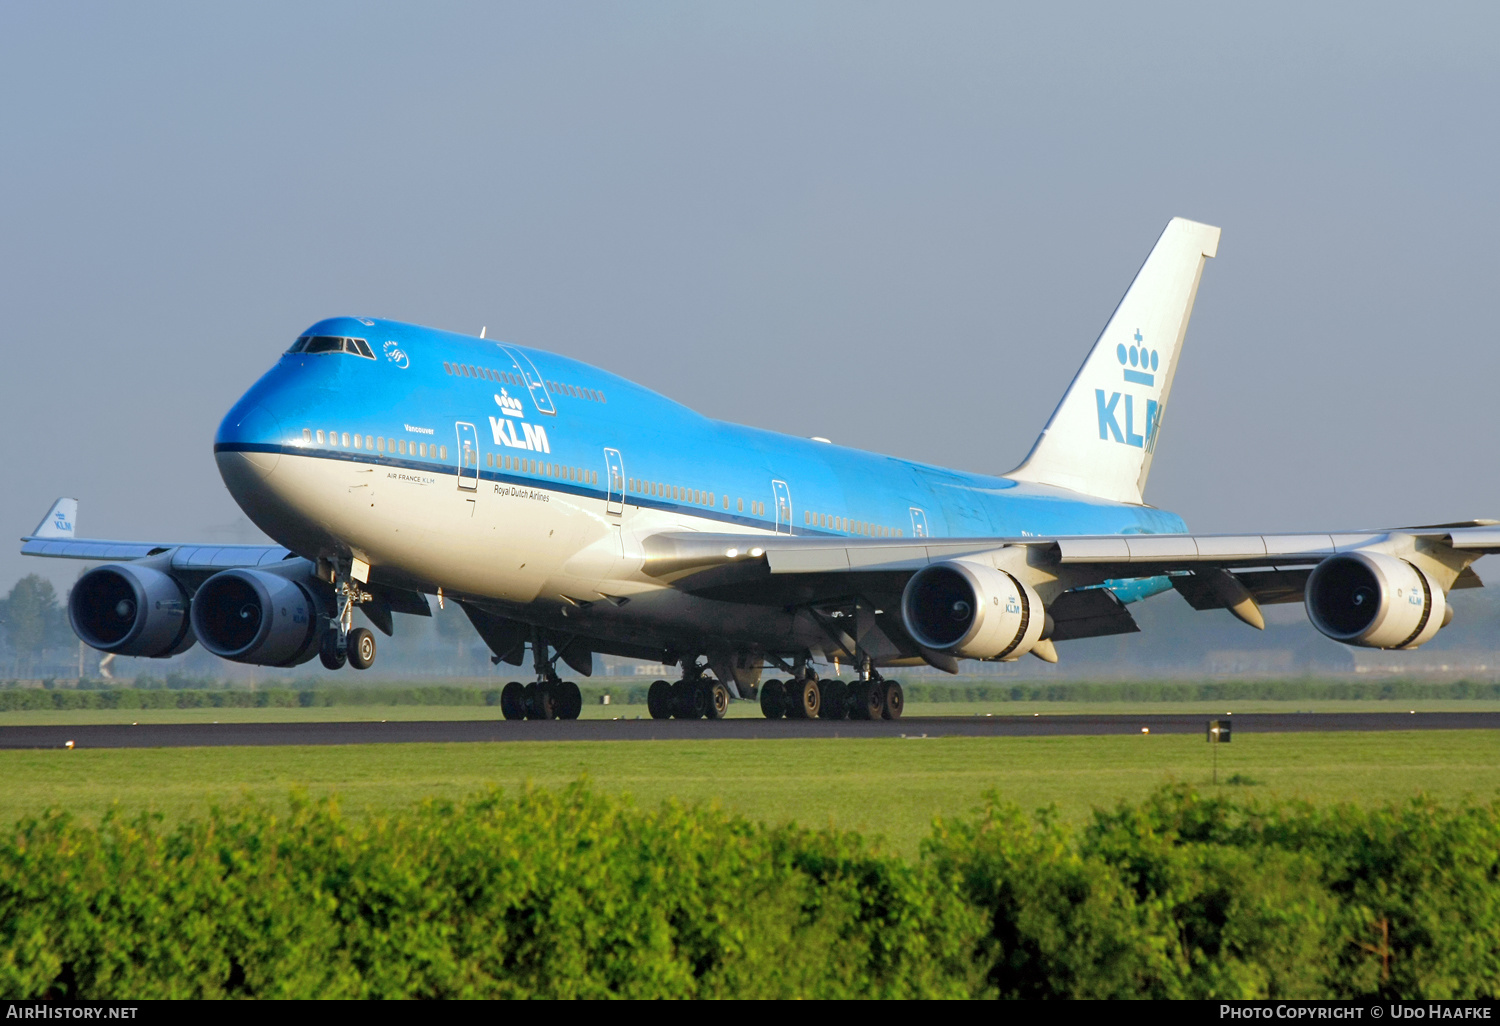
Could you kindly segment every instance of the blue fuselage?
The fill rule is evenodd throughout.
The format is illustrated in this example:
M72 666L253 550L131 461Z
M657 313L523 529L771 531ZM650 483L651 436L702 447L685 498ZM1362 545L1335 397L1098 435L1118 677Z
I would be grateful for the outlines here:
M837 445L714 420L627 379L557 354L400 323L335 317L308 328L307 336L364 339L373 359L354 352L287 353L230 409L215 438L216 451L298 455L451 479L472 475L482 484L533 488L608 501L612 468L624 486L614 498L634 507L682 514L729 531L756 529L801 535L893 537L959 537L1184 532L1182 518L1156 508L1107 502L1060 489L934 466ZM464 467L465 444L476 447Z

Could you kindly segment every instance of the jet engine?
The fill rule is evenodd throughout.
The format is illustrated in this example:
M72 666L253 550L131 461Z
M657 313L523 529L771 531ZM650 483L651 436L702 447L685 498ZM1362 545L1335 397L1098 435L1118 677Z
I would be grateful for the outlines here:
M170 575L149 565L127 564L105 564L84 574L73 587L68 600L68 615L75 635L92 647L116 655L158 658L173 656L189 649L196 641L189 618L189 598L183 587Z
M199 588L193 599L191 614L193 628L205 648L214 655L233 661L258 665L291 666L306 662L318 653L321 630L333 605L324 585L306 572L295 578L261 570L231 569L212 576Z
M1044 607L1037 593L1028 585L1005 572L988 565L966 560L954 560L930 565L913 575L903 592L901 608L906 631L923 647L961 658L1013 660L1031 651L1042 635L1045 619Z
M1305 604L1311 622L1322 634L1346 644L1381 649L1413 649L1430 640L1452 617L1443 589L1418 567L1402 559L1382 553L1355 551L1331 556L1313 568L1305 587Z

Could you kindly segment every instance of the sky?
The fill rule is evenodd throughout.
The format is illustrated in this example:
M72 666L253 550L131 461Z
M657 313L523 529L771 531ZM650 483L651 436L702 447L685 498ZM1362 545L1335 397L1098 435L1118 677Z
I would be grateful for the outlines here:
M81 535L156 540L257 540L219 480L210 447L220 416L306 326L332 314L379 316L504 339L594 362L720 418L976 471L1005 472L1022 459L1168 218L1179 214L1223 228L1219 256L1207 265L1145 497L1203 531L1334 530L1500 516L1494 435L1500 76L1500 5L833 3L136 4L0 4L0 430L0 525L18 539L60 494L79 498ZM33 570L66 587L78 566L20 557L16 541L0 545L0 591Z

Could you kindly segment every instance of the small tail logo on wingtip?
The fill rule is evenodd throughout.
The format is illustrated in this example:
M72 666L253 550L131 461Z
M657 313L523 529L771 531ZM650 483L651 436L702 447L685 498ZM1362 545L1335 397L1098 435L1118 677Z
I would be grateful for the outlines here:
M72 533L74 529L72 523L61 509L54 512L53 527L57 530L66 533Z

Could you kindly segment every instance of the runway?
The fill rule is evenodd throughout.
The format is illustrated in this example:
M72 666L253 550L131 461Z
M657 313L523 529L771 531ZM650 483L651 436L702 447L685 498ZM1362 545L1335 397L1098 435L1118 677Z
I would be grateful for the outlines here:
M908 718L896 721L812 721L748 719L683 721L639 719L558 721L439 721L97 725L0 727L0 749L61 749L71 741L76 749L503 742L619 741L752 739L1005 737L1205 734L1208 715L1065 715ZM1263 733L1428 730L1500 729L1500 712L1379 713L1269 713L1232 716L1233 734L1243 736Z

